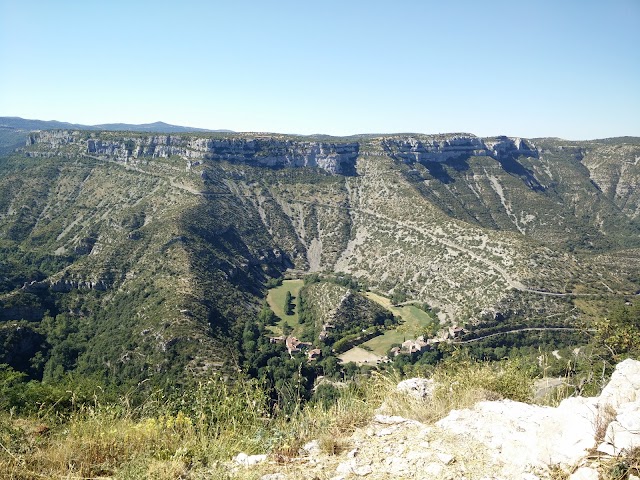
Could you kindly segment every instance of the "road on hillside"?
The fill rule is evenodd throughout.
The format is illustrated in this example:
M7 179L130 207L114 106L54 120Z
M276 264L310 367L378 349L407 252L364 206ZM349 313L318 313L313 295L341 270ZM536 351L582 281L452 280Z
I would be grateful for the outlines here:
M466 344L475 342L500 335L507 334L516 333L526 331L578 331L595 332L595 329L585 329L566 327L526 327L528 328L515 329L502 332L499 332L468 340L455 340L451 343L458 344Z

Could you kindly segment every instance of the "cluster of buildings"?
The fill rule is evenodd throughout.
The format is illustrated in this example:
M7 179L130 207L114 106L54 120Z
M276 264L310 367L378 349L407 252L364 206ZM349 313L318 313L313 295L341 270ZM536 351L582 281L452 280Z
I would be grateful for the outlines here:
M463 328L458 326L452 326L447 329L442 329L436 337L425 340L424 336L419 336L414 340L410 339L403 342L400 347L394 347L390 350L390 354L394 357L401 354L411 354L420 353L428 350L438 343L449 341L458 338L465 332Z
M424 336L420 336L415 339L406 340L398 347L393 347L390 351L390 356L395 357L401 354L407 354L411 355L429 350L439 343L452 341L463 335L465 331L462 327L456 326L451 326L446 329L441 330L436 336L425 340ZM313 348L312 342L304 342L293 336L283 336L269 337L270 343L280 344L284 344L288 352L291 357L301 352L306 353L308 361L318 360L322 355L320 348ZM326 334L326 327L322 332ZM333 326L328 325L329 329Z
M309 342L303 342L292 336L279 336L275 337L270 337L270 342L275 344L284 343L290 356L292 356L297 353L306 352L308 360L316 360L321 357L321 350L318 348L312 348L313 344Z

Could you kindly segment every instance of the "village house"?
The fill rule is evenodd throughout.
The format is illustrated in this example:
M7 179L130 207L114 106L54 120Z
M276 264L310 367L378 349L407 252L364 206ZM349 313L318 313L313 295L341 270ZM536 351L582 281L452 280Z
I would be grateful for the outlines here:
M402 353L408 353L410 354L423 352L428 348L429 344L427 341L425 341L423 336L419 336L416 340L408 340L402 343L401 350Z
M316 349L312 349L307 353L308 359L309 361L316 360L322 356L322 353L320 349L318 348L314 348Z
M328 330L331 329L335 328L333 324L327 323L322 324L322 329L318 337L320 341L322 341L326 340L329 334Z
M308 348L312 346L312 344L308 342L300 342L297 338L292 336L288 336L285 341L286 347L290 355L300 352L304 348Z
M452 326L448 328L449 337L454 339L458 338L464 334L465 332L464 328L457 326Z

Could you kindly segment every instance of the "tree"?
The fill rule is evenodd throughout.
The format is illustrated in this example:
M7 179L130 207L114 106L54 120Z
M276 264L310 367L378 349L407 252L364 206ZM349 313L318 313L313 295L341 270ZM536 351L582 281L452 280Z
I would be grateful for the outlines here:
M285 322L282 327L283 335L287 336L292 333L293 329L289 324Z
M286 293L284 306L284 310L286 315L293 315L294 313L294 306L292 302L293 297L292 296L290 291L287 291Z
M599 321L595 324L596 329L595 340L598 345L604 346L615 362L629 356L636 357L640 356L640 336L637 334L640 329L640 304L632 306L619 306L613 310L607 318Z
M400 289L396 288L393 293L391 297L391 302L393 305L397 305L406 301L407 300L407 296L406 292L402 289Z
M258 320L264 324L269 326L276 325L279 319L271 309L265 301L261 310L258 315Z

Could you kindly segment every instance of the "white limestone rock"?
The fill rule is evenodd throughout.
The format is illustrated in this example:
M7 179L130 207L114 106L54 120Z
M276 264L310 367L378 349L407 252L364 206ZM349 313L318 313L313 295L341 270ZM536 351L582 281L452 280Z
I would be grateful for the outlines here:
M597 448L597 452L605 454L605 455L614 456L616 455L616 451L615 447L611 444L606 442L603 442L599 444Z
M281 473L273 473L271 474L266 474L261 477L260 476L260 480L287 480L287 476L285 474Z
M312 440L303 445L301 449L303 452L303 454L311 455L315 455L319 454L321 450L320 448L319 441L317 440Z
M624 450L630 450L640 446L640 402L632 402L624 404L619 407L616 419L609 424L605 435L604 442L612 447L614 456L620 453Z
M263 462L267 459L267 455L263 454L259 455L248 455L244 452L240 452L233 460L239 465L246 466L252 466Z
M417 378L412 378L400 382L397 386L397 390L419 400L427 400L432 397L435 389L435 382L433 379Z
M640 399L640 362L632 359L627 359L617 365L612 375L610 380L599 396L599 400L601 404L608 404L616 409L624 403L635 402Z
M436 455L439 460L445 465L448 465L454 462L454 456L450 454L446 453L437 453Z
M552 465L575 466L595 446L596 426L605 419L612 408L616 418L608 425L604 441L598 447L598 451L611 455L618 455L623 451L640 446L640 361L626 360L617 366L609 383L598 398L567 398L556 408L536 406L507 400L492 402L480 402L470 409L454 411L437 423L439 427L458 435L474 439L486 447L488 456L505 466L510 473L531 471L531 468L545 468ZM588 470L584 470L583 475L591 475Z
M443 473L444 467L441 463L433 462L426 465L424 469L424 473L426 473L428 478L441 478Z
M389 426L405 424L414 425L421 425L420 422L413 420L407 419L403 417L399 416L392 416L380 414L376 414L373 418L373 422L383 425L389 425Z
M535 406L507 400L491 402L480 402L472 409L453 411L446 417L437 423L441 428L460 435L471 437L488 447L488 454L505 463L510 464L523 471L529 466L544 466L553 464L570 465L574 464L587 453L594 443L593 402L588 402L583 399L570 399L571 401L557 408Z
M337 474L346 475L353 473L355 468L357 467L355 460L350 460L340 463L336 468L336 472Z
M353 472L358 476L366 476L372 473L373 471L372 467L369 465L363 465L355 468L354 468Z
M599 475L597 470L593 468L589 467L581 467L572 474L569 478L569 480L599 480Z

